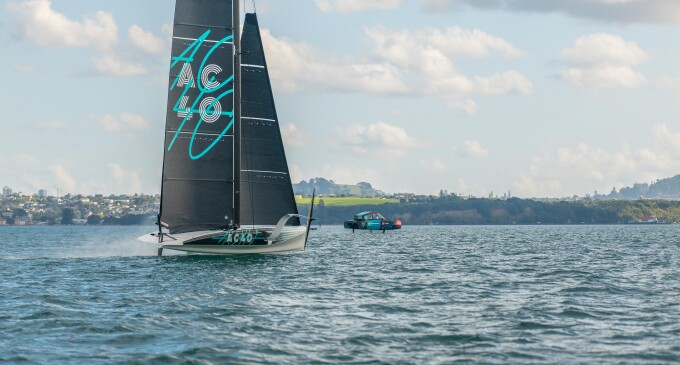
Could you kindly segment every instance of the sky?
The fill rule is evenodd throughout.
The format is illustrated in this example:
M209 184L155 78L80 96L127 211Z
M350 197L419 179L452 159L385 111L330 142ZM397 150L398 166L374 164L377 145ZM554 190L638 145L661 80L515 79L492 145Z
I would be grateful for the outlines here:
M348 184L366 181L382 191L430 194L441 190L475 196L511 194L520 197L562 197L591 194L680 174L680 0L257 0L256 7L292 179L296 182L321 177ZM45 188L51 194L159 193L174 4L173 0L0 0L0 78L4 86L0 94L0 184L29 195ZM252 0L247 0L245 10L253 11Z

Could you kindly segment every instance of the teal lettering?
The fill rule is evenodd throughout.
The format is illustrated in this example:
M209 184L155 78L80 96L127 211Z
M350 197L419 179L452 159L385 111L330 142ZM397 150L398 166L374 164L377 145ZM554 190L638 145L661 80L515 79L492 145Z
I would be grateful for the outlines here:
M227 134L234 124L233 111L222 111L220 101L225 97L233 94L233 87L223 92L203 108L197 107L205 98L210 97L229 84L233 84L234 79L233 75L213 88L204 87L201 76L211 55L220 47L234 38L230 35L215 43L203 58L201 62L197 77L190 75L186 80L194 80L185 83L183 92L173 107L173 111L184 117L168 146L168 152L172 149L177 138L186 126L188 120L195 114L199 115L198 121L195 126L191 135L189 146L189 157L193 160L198 160L215 147L220 140ZM204 120L204 115L212 117L209 122L215 121L217 112L221 116L231 117L231 119L217 136L204 150L197 154L193 153L195 138ZM182 69L175 78L169 90L173 90L185 73L194 69L191 65L195 60L196 55L212 31L207 30L178 56L172 57L171 69L181 63ZM195 81L199 94L190 107L186 107L187 94ZM212 74L208 81L209 85L213 83L216 77Z

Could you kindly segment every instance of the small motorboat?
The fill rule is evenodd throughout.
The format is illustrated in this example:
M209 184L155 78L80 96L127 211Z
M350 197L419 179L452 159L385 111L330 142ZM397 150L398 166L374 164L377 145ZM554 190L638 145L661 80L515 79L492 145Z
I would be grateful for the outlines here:
M355 215L353 220L347 221L344 224L344 228L351 229L353 233L355 230L374 231L382 231L383 233L388 230L400 229L402 226L400 220L395 220L393 221L387 220L380 214L376 212L363 212Z

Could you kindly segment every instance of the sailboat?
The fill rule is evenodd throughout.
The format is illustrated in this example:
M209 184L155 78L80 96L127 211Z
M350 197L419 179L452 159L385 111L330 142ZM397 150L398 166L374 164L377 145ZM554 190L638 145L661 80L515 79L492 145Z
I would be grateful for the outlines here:
M306 246L312 219L314 197L307 217L298 214L280 130L256 13L247 13L241 34L239 0L176 0L166 122L160 210L157 221L158 231L139 237L144 242L157 243L159 256L166 249L195 253L216 254L264 253L303 250ZM301 225L301 218L307 218L307 225Z

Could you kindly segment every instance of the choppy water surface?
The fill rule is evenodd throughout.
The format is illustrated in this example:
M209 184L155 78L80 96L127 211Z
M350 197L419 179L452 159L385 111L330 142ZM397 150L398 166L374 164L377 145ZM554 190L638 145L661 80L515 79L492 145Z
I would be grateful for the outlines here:
M680 361L680 226L508 226L504 227L410 227L386 234L352 234L338 227L324 227L313 233L308 251L293 254L225 257L191 256L154 257L155 249L136 242L134 237L150 229L141 227L0 227L0 363L74 363L205 364L244 363L293 364L306 363L445 364L457 362L500 363L668 363Z

